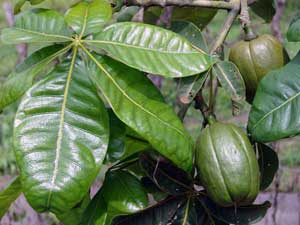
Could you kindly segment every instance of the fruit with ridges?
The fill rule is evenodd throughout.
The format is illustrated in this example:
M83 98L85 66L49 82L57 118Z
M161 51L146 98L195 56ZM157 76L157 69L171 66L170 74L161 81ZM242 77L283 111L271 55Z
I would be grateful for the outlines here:
M207 191L208 195L218 204L225 207L235 205L249 205L254 201L259 191L260 182L259 173L259 168L255 153L248 138L243 130L232 124L227 124L219 122L214 122L203 130L198 140L196 151L196 162L201 182Z
M269 72L273 70L277 69L283 66L287 61L288 57L285 50L283 46L278 39L271 35L265 34L253 39L249 41L240 41L233 46L230 51L229 60L236 64L240 71L244 79L246 85L246 89L247 101L251 103L253 101L259 81Z

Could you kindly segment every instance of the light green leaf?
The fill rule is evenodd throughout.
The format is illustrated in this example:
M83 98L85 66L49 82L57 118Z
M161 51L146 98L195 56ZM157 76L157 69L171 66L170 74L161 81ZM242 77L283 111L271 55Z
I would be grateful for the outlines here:
M72 40L71 38L72 32L68 28L64 20L64 17L57 12L52 10L39 9L39 10L32 11L26 12L18 16L17 16L14 27L8 28L3 29L1 36L3 43L7 44L30 43L35 43L39 42L43 43L50 42L67 42Z
M110 4L105 0L95 0L91 2L81 2L76 5L70 9L66 12L65 19L68 24L75 32L81 36L81 37L91 33L96 33L102 30L103 25L111 19L112 15L112 9Z
M64 48L60 45L55 45L53 46L46 47L34 53L26 59L23 63L18 66L14 72L12 72L3 84L0 84L0 111L7 106L19 98L32 86L34 79L41 71L45 70L45 67L56 58L61 55L65 53L70 47L70 46Z
M287 33L287 38L289 42L300 42L300 15L298 15L291 21L291 25L290 23Z
M164 101L160 93L152 83L146 78L142 72L132 69L121 63L115 61L107 57L102 57L93 55L86 50L86 52L91 58L93 62L89 66L89 75L106 99L119 119L134 130L144 138L156 149L163 155L171 160L182 169L189 171L192 169L193 147L193 143L190 137L184 128L181 122L170 107Z
M56 214L67 212L82 200L96 177L104 159L107 149L109 133L109 125L108 116L104 104L98 96L95 88L89 79L82 61L76 61L77 47L73 53L72 61L68 60L58 66L45 78L28 90L21 103L16 115L14 133L14 144L17 163L20 170L21 180L25 196L33 208L39 212L50 211Z
M17 176L7 187L0 191L0 222L3 215L4 215L12 203L18 198L22 191L22 189L19 176L18 178Z
M250 114L249 118L248 129L251 134L253 139L260 142L269 142L296 135L300 133L300 119L299 115L300 107L300 53L299 53L292 61L282 68L271 72L264 78L260 81Z
M155 26L139 23L126 22L110 25L94 38L97 40L87 40L88 44L94 49L104 50L107 51L109 56L130 66L139 70L154 74L162 75L168 77L181 77L193 75L207 70L212 64L210 56L205 53L195 49L187 40L172 32Z
M246 93L246 89L244 81L236 65L228 61L221 61L213 65L213 73L218 79L221 85L229 96L235 101L244 100L245 98Z

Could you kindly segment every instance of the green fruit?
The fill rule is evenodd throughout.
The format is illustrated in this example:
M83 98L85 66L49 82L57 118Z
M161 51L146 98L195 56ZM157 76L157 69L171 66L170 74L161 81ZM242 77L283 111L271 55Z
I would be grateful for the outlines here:
M272 70L278 69L283 66L286 62L287 56L284 48L278 39L271 35L263 35L249 41L241 41L235 44L231 49L229 57L229 60L236 64L240 71L240 72L244 79L246 87L246 91L247 101L252 102L256 92L257 87L259 82L266 74Z
M208 195L218 204L225 207L236 205L247 205L252 203L255 199L259 191L260 182L259 171L259 166L254 151L248 138L243 130L232 124L227 124L216 122L211 125L208 125L200 135L196 150L196 162L201 182L207 191Z
M174 7L174 8L172 12L172 20L182 20L189 21L193 23L199 27L201 29L202 29L213 19L217 12L217 10L215 9L204 8L196 7Z

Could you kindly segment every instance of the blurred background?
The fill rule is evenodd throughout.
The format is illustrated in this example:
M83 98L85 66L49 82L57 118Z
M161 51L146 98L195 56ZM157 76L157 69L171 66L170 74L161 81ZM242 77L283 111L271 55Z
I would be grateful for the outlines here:
M272 209L269 210L265 219L258 224L261 225L300 225L300 137L294 137L294 138L282 140L274 144L280 160L280 168L273 182L272 186L259 196L258 203L267 200L272 201ZM292 59L300 49L300 43L291 43L287 42L285 35L289 25L295 14L300 13L300 0L277 0L277 12L271 24L264 23L264 21L252 14L252 25L257 34L270 33L276 36L282 41ZM17 108L18 102L4 109L0 116L0 189L4 187L10 179L18 173L15 162L12 139L14 114ZM35 213L21 196L1 221L0 225L44 225L59 224L52 215ZM23 60L25 56L39 48L37 45L31 46L9 46L3 45L0 41L0 82L4 81L6 76L12 71L15 65ZM245 127L247 120L250 107L246 102L242 106L242 112L237 116L232 116L231 101L230 99L221 88L219 88L216 106L217 118L222 121L232 122ZM199 112L191 107L187 114L184 122L188 130L195 140L199 134L202 118ZM0 30L13 24L13 9L14 1L0 0ZM159 84L166 101L176 109L176 81L169 79L159 80ZM203 31L209 43L217 35L227 13L220 10L216 16L204 31ZM50 8L59 10L63 13L72 5L79 1L77 0L46 0L45 2L34 7ZM242 34L239 22L237 20L227 37L226 44L227 48L240 39ZM28 4L24 4L23 11L32 7Z

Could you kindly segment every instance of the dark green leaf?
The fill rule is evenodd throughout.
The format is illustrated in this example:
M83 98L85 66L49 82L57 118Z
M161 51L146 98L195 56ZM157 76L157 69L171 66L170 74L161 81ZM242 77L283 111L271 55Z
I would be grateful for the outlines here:
M215 64L214 64L212 72L217 77L219 82L226 92L231 98L231 99L236 101L243 100L246 98L246 89L244 81L236 65L235 66L232 62L226 61L221 61Z
M140 181L134 176L127 172L119 170L119 171L108 172L105 179L102 189L103 196L108 207L108 210L111 211L111 210L119 212L123 214L127 214L136 212L145 208L148 204L148 198L146 192L143 187Z
M234 207L221 207L217 205L209 199L207 198L203 201L204 197L200 197L198 201L202 201L212 214L217 219L230 224L243 225L256 223L263 219L267 212L267 211L271 206L270 202L266 202L260 205L241 206L236 208Z
M104 225L107 217L107 206L105 201L101 189L94 197L84 212L79 224L77 225Z
M291 25L290 23L287 33L287 38L289 42L300 42L300 15L298 15L291 21Z
M90 81L82 61L76 61L76 47L71 61L67 60L61 64L45 78L33 86L25 95L19 107L15 121L14 141L17 163L20 169L23 190L27 199L34 209L40 212L48 210L60 214L71 209L82 200L98 173L104 159L108 143L109 129L109 120L104 104L98 96L96 90Z
M59 45L52 46L46 47L34 53L26 59L23 63L18 66L14 72L12 72L4 83L0 85L1 92L0 93L0 111L5 107L13 102L19 98L32 86L34 79L41 71L45 70L45 67L56 58L61 55L65 53L70 47L63 48L63 46Z
M22 187L20 182L20 178L18 177L16 177L9 185L2 190L0 192L0 222L3 215L4 215L12 203L18 198L22 191Z
M143 139L132 132L129 127L128 127L120 120L118 118L113 112L110 108L109 112L110 124L110 138L106 157L109 162L114 162L118 160L121 160L125 158L130 155L145 149L149 146L148 142L144 140Z
M57 218L65 225L71 225L78 224L78 221L81 221L82 216L90 202L91 202L89 194L89 192L86 196L80 203L70 210L64 213L60 214L56 214ZM85 219L87 219L86 217Z
M260 168L260 174L261 178L260 185L260 189L263 190L267 188L272 182L277 171L279 166L279 162L277 154L273 149L266 145L261 143L257 143L257 149L259 154L259 158L258 160Z
M14 27L8 28L3 29L1 37L4 44L8 44L29 43L42 42L40 43L53 42L67 42L72 40L71 37L72 33L68 28L64 20L64 17L55 11L51 10L39 9L41 10L29 11L17 16Z
M260 142L269 142L296 135L300 133L300 117L297 115L300 110L300 52L292 61L282 68L271 72L264 78L260 81L250 114L248 128L254 140Z
M157 186L150 178L146 177L142 177L141 180L141 182L146 191L152 195L155 201L159 202L160 201L167 198L168 194L164 192L160 189Z
M274 16L276 12L274 4L274 0L258 0L260 1L255 1L251 6L251 8L255 14L256 14L262 18L267 22L271 22L273 17Z
M91 78L103 94L117 116L121 120L149 142L155 148L162 154L173 161L177 165L183 169L189 171L192 169L193 148L193 142L191 138L185 130L181 122L173 111L172 108L165 103L160 93L152 83L145 77L143 73L128 67L107 57L99 57L86 51L93 61L90 65L89 74Z
M154 225L163 224L163 225L167 224L170 220L176 213L178 209L181 205L183 203L186 201L185 197L179 197L175 198L170 198L166 200L161 202L154 206L133 215L127 216L122 216L117 218L113 221L112 225Z
M176 195L186 193L192 190L192 179L190 175L171 164L172 163L165 159L160 156L156 156L158 158L155 159L151 156L155 153L150 154L147 152L145 152L140 155L140 164L143 169L148 176L157 186L159 188L163 191L172 195Z
M102 27L111 19L112 15L112 9L109 3L105 0L95 0L91 2L80 2L66 12L65 19L69 26L81 37L91 33L96 33L102 30Z
M187 40L172 32L155 26L139 23L125 22L111 25L104 29L100 34L95 37L96 40L87 41L92 48L96 48L107 51L110 56L136 69L153 74L157 74L169 77L183 77L192 75L206 71L211 66L212 62L211 57L204 52L194 48Z

